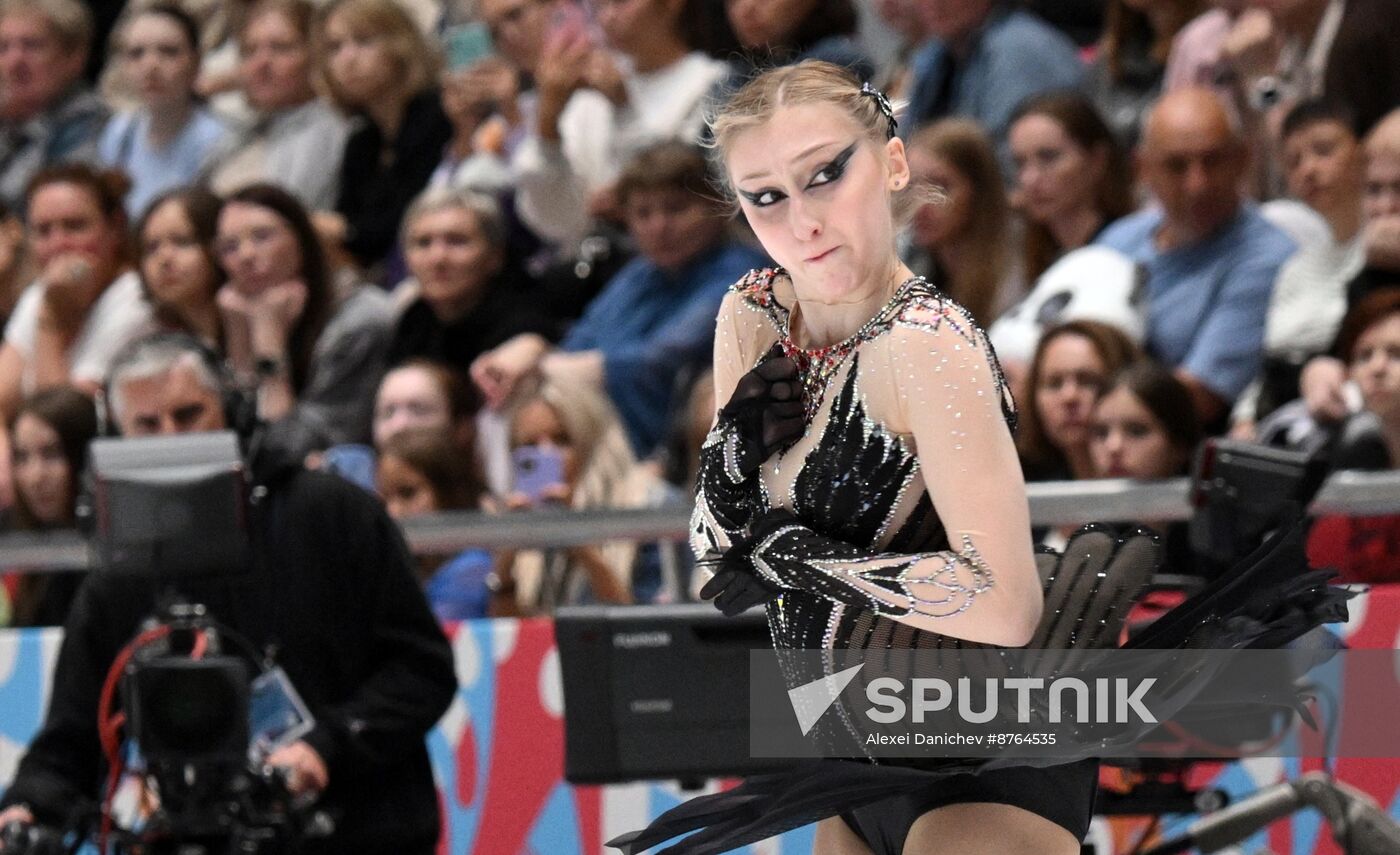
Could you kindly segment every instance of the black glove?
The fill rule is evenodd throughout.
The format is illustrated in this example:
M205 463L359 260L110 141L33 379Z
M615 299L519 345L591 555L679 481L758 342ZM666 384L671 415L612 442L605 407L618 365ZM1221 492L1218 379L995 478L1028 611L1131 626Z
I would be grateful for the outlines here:
M714 606L727 617L732 617L777 597L781 590L760 579L749 570L723 567L701 588L700 595L703 599L713 599Z
M805 429L796 362L782 354L780 345L775 344L760 364L741 377L728 403L719 410L719 417L735 426L739 438L736 465L746 478L776 451L791 443L801 436Z
M700 598L708 600L713 599L715 607L727 617L732 617L779 596L782 588L758 576L752 567L752 552L755 545L781 526L799 522L798 518L786 509L774 508L758 516L749 524L746 536L722 554L713 554L701 563L713 566L715 574L700 590Z

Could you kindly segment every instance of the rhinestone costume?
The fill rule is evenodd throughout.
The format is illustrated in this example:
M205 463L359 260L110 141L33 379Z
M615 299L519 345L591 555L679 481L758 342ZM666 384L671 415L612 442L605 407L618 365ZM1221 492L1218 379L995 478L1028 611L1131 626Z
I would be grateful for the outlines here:
M776 645L803 648L978 646L898 621L913 613L930 619L964 612L996 584L995 570L981 553L988 547L964 532L953 546L924 484L915 437L906 424L897 431L871 411L870 396L879 397L878 409L899 420L897 409L954 408L935 419L948 433L922 440L940 443L945 460L957 459L969 437L962 425L1006 431L1016 417L994 354L968 313L918 276L901 284L887 303L849 339L821 349L803 349L792 339L792 314L774 290L786 277L781 270L755 271L735 285L721 314L716 361L731 360L734 374L749 370L775 341L797 362L808 431L796 445L765 463L760 474L744 480L734 462L735 427L721 418L704 442L691 543L698 555L730 545L756 511L779 505L794 511L803 523L779 529L753 548L755 571L785 589L782 597L767 608ZM969 458L959 470L973 478L977 462Z
M783 675L794 686L860 662L870 649L986 648L934 631L944 616L977 612L977 598L998 583L997 569L1011 566L1028 525L1024 496L1005 489L1016 477L1005 459L1015 414L994 354L966 312L920 279L909 280L854 338L820 351L802 351L792 339L792 287L780 270L753 271L727 295L717 324L715 371L719 400L778 343L801 364L807 433L756 471L741 465L736 426L720 418L703 445L690 541L698 556L739 542L750 517L771 507L789 508L799 520L769 533L749 551L756 572L783 590L766 608L775 647L827 650L821 672ZM1042 769L1013 765L993 770L969 758L914 758L861 762L833 759L798 764L788 771L750 777L732 790L694 798L608 843L629 855L683 836L658 855L717 855L838 813L877 855L900 852L910 826L933 805L988 801L1014 805L1048 819L1083 840L1091 817L1099 766L1092 756ZM1212 582L1122 646L1141 649L1234 648L1282 645L1323 622L1346 620L1346 592L1327 586L1324 573L1305 573L1303 526ZM1029 648L1045 651L1117 646L1121 621L1109 617L1127 606L1156 568L1158 550L1150 537L1124 538L1090 525L1073 536L1064 552L1037 555L1046 608ZM813 731L851 729L843 703Z

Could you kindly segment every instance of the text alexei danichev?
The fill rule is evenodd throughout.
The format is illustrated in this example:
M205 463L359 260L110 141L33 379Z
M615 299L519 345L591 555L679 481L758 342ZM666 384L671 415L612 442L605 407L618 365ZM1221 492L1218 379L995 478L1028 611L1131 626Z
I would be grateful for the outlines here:
M1003 733L981 734L944 733L936 734L921 733L889 734L871 734L867 735L865 741L866 745L891 746L915 745L954 746L966 746L1043 745L1056 745L1056 733Z

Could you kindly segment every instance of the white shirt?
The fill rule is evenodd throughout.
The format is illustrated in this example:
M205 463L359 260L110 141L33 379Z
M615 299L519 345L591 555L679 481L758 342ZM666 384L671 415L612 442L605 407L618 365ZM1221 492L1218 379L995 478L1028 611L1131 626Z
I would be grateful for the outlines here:
M243 132L230 138L228 146L212 158L209 184L219 194L231 193L250 183L265 181L277 183L293 194L310 210L333 209L339 194L341 165L345 147L351 129L350 122L328 103L317 97L303 104L266 117Z
M103 382L114 357L126 344L147 330L152 318L151 308L143 295L138 275L131 270L116 279L101 294L88 312L86 320L66 352L72 382ZM25 394L33 392L35 383L34 347L39 311L44 293L44 284L37 280L27 287L19 299L4 332L5 340L19 351L25 360L21 384Z
M1305 244L1280 267L1270 299L1263 343L1265 356L1297 361L1299 357L1325 353L1337 335L1347 308L1347 285L1365 266L1365 251L1361 234L1344 243L1337 243L1327 231L1325 241ZM1262 383L1257 379L1247 387L1233 410L1232 421L1239 422L1256 420Z
M523 221L544 239L566 244L583 237L588 226L587 200L592 192L613 183L628 160L647 145L674 138L697 142L704 127L704 101L727 71L726 64L699 52L693 52L657 71L624 73L627 104L618 108L597 90L583 89L572 94L559 119L560 143L545 142L534 129L516 151L511 165L517 181L517 206Z
M1305 246L1286 261L1279 271L1271 298L1266 323L1264 344L1267 355L1280 355L1292 352L1320 353L1326 351L1335 337L1347 308L1346 290L1348 284L1365 266L1365 254L1360 235L1343 244L1331 239L1323 245Z

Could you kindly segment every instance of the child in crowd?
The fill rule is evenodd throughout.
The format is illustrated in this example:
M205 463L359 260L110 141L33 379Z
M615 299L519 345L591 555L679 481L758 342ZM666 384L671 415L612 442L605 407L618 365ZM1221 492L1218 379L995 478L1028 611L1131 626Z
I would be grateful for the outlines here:
M450 511L479 510L486 490L474 458L465 455L447 432L419 426L394 433L382 446L376 468L376 487L390 516L398 522L426 514ZM439 619L445 621L487 617L492 593L487 582L492 568L489 551L470 547L453 556L417 555L419 575L431 608Z

